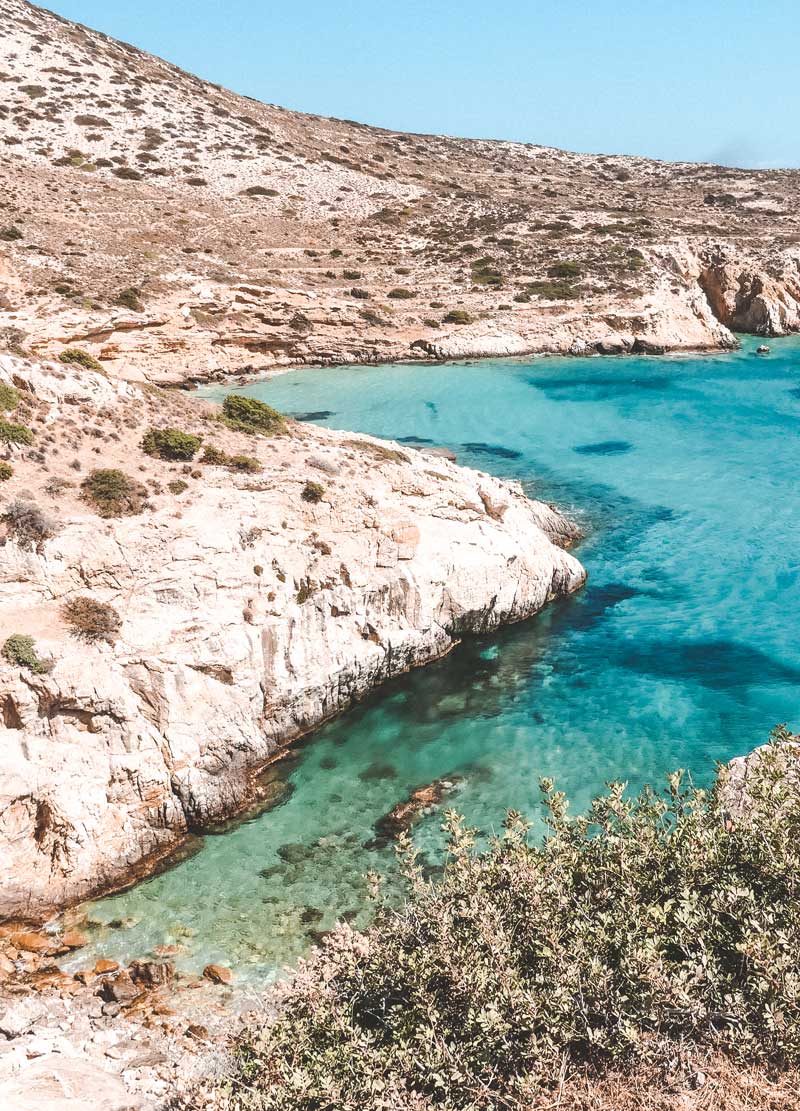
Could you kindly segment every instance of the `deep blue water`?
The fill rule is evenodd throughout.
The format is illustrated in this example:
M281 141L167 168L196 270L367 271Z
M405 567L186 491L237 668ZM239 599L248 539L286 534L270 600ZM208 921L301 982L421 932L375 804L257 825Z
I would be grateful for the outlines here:
M341 914L365 923L365 871L392 868L392 850L372 847L375 823L413 788L444 776L457 783L448 801L484 831L496 827L508 806L536 815L539 776L553 776L581 809L608 779L624 779L635 789L681 766L706 783L715 764L759 744L776 722L800 723L800 519L797 490L800 419L800 343L774 341L770 357L758 358L749 339L741 353L706 357L506 361L456 365L302 370L243 390L283 410L331 427L451 446L463 464L522 480L532 495L561 505L581 520L588 536L577 551L591 575L586 590L527 623L461 647L449 658L394 683L319 732L282 770L290 789L283 805L222 835L207 837L199 854L130 892L92 907L96 921L124 920L124 927L97 929L96 951L134 957L165 941L186 947L178 962L195 969L214 958L258 979L297 955ZM422 821L416 836L432 864L437 857L439 815Z

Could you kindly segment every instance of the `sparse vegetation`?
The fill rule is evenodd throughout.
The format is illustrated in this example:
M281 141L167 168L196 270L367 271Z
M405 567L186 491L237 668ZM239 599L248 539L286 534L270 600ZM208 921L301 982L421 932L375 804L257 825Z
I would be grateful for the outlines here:
M800 922L796 912L800 871L800 797L796 775L796 751L780 730L748 779L748 807L741 815L731 816L724 791L725 772L712 794L687 786L679 772L669 778L668 791L627 798L620 783L594 802L586 817L570 817L565 799L548 780L541 783L549 833L543 842L533 841L520 814L509 813L502 833L482 852L458 815L448 814L449 849L444 874L436 882L426 879L406 834L400 844L409 903L398 911L385 902L366 938L342 926L283 991L278 1013L245 1029L236 1045L232 1111L306 1111L325 1108L371 1111L376 1107L452 1111L550 1107L566 1073L592 1083L611 1071L634 1076L649 1068L669 1069L686 1056L713 1050L736 1062L793 1067L800 1061L800 1009L797 962Z
M55 535L57 525L54 519L33 502L17 498L6 507L0 518L10 536L15 539L22 548L39 550L45 541Z
M19 423L7 421L0 417L0 443L27 445L33 444L34 435L31 429L24 425Z
M73 636L88 643L105 642L113 642L118 634L122 623L119 613L109 604L98 601L87 596L80 596L66 602L60 611Z
M7 481L13 476L14 470L12 465L5 461L0 461L0 481Z
M36 674L46 673L49 669L48 664L39 658L33 637L24 634L16 633L8 637L5 641L2 648L2 656L13 665L26 668Z
M141 448L146 454L167 460L176 461L191 461L201 446L202 438L196 435L183 432L174 428L156 428L150 427L141 442Z
M178 496L187 490L189 485L184 479L176 479L167 483L167 489L174 495Z
M580 278L582 274L582 269L579 263L572 261L561 261L550 266L547 271L548 276L552 278L563 279L573 279Z
M387 297L394 300L406 300L415 298L417 294L413 291L405 288L394 288L387 293Z
M76 348L69 348L61 352L58 357L60 362L67 364L72 364L80 366L88 370L98 371L103 372L102 364L90 354L84 350Z
M13 242L21 240L23 237L23 233L16 225L12 225L0 229L0 241Z
M237 430L253 433L257 432L266 435L272 435L282 430L285 424L282 414L270 406L253 398L233 394L229 394L224 400L222 408L223 418L228 426Z
M147 494L146 488L141 484L119 469L99 469L91 472L81 483L82 496L98 513L101 517L108 518L135 515L142 512Z
M259 460L255 457L243 454L238 454L230 457L226 465L232 470L253 474L261 472L263 467Z
M129 287L120 291L115 298L115 303L134 312L141 313L146 310L141 298L141 290L135 287Z
M447 324L466 325L471 324L474 320L468 311L460 309L455 309L448 312L443 319L443 322Z
M318 503L323 499L325 492L325 487L318 482L309 480L305 484L301 496L304 501L312 503Z
M5 383L0 382L0 411L10 411L16 408L20 402L21 396L17 389Z

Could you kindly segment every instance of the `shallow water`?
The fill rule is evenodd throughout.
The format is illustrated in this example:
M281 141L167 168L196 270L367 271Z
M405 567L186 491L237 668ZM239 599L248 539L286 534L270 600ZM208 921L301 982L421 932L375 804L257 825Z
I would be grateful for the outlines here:
M206 836L198 854L127 893L90 906L94 929L93 950L116 957L142 956L159 944L180 944L179 967L197 970L210 960L233 965L242 981L262 982L305 950L319 931L345 915L361 925L368 920L365 872L393 868L392 849L369 848L376 822L415 787L446 776L456 784L448 801L484 831L497 827L507 806L536 815L539 776L554 776L579 809L610 779L626 779L634 789L681 765L705 783L714 764L759 744L776 721L800 722L800 514L796 511L797 437L800 430L800 342L773 342L769 358L757 358L750 339L741 353L711 357L541 360L383 368L343 368L294 372L242 391L328 426L450 446L464 464L522 480L531 494L563 505L582 520L588 534L578 553L591 574L586 590L522 625L460 647L449 658L392 684L318 733L280 769L291 790L282 805L221 835ZM415 835L433 866L440 843L440 813L423 820Z

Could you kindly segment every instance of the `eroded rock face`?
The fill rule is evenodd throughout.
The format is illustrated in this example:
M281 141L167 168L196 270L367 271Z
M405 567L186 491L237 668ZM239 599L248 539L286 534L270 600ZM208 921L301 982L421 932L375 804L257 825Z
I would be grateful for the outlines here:
M706 254L699 276L699 282L717 318L731 330L765 336L781 336L800 330L800 257L792 251L774 255L768 266L763 260L741 256L731 249L715 248Z
M127 879L193 827L230 814L247 801L253 789L252 774L283 745L345 708L378 683L446 653L461 636L527 618L555 597L577 589L585 578L580 563L562 547L576 532L555 509L527 499L515 485L379 440L299 427L294 435L263 443L264 471L254 479L207 468L194 500L117 521L72 511L40 551L24 550L10 537L0 549L0 628L32 635L52 670L44 675L0 661L0 915L33 916ZM124 622L116 644L86 645L72 638L59 615L64 599L86 593L117 608ZM323 501L312 505L301 498L303 483L315 475L325 478Z

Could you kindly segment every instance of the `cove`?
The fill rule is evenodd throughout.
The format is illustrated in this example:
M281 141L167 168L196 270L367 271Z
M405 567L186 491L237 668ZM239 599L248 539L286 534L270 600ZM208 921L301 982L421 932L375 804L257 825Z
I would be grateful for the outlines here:
M736 353L708 356L528 360L295 371L241 390L320 424L453 449L461 463L521 481L533 496L559 504L579 520L587 534L578 552L591 577L585 591L492 638L466 642L448 658L396 681L321 730L274 769L276 805L201 840L194 856L124 893L90 905L91 946L70 959L83 968L92 954L127 960L175 945L177 967L197 972L209 961L233 966L241 983L263 984L299 956L339 918L364 926L369 919L367 871L394 873L394 850L380 835L381 820L416 787L444 778L450 786L444 799L484 833L498 828L508 806L536 818L539 777L552 775L579 811L608 779L625 779L633 790L682 766L700 783L708 782L715 763L761 744L775 722L800 723L800 516L797 501L797 443L800 430L800 341L772 341L770 357L757 358L753 339ZM415 826L415 839L434 873L440 850L441 808Z

